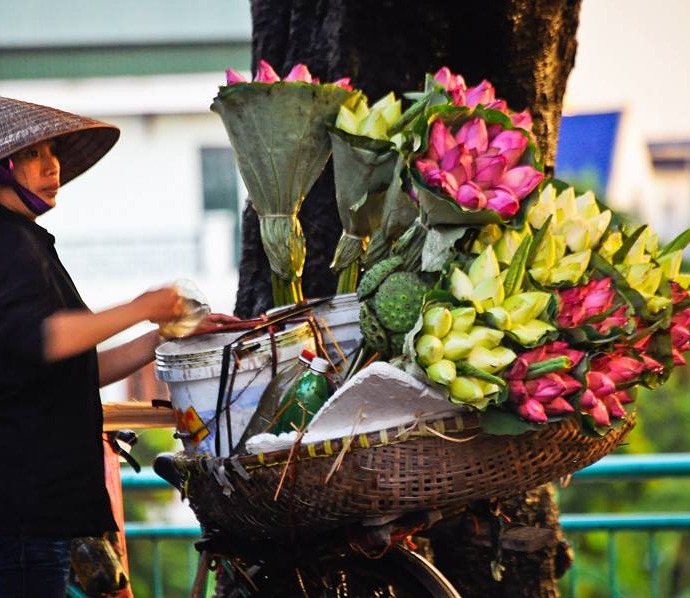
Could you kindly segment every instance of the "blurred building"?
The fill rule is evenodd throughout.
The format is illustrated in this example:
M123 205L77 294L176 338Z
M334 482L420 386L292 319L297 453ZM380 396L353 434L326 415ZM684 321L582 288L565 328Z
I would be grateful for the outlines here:
M240 215L245 195L222 122L209 108L228 67L247 72L250 64L251 19L248 0L161 0L105 2L74 0L56 7L45 0L26 0L4 6L0 29L0 94L45 104L100 118L121 127L121 141L96 167L69 184L59 195L60 208L42 217L41 223L58 237L58 249L88 304L96 310L131 297L152 286L180 278L192 279L203 290L215 311L232 313L236 289ZM690 4L682 0L583 0L576 65L569 81L556 174L589 185L613 204L649 222L667 239L690 225L690 112L684 107L690 90L690 70L686 66L690 51ZM116 384L104 396L122 396L126 391Z

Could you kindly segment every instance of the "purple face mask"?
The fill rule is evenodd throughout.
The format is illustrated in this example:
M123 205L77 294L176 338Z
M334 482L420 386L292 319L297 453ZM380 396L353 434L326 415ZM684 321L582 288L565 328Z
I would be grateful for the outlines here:
M52 206L48 204L35 194L17 182L14 176L14 166L11 159L0 160L0 185L12 187L22 202L32 213L38 216L48 211Z

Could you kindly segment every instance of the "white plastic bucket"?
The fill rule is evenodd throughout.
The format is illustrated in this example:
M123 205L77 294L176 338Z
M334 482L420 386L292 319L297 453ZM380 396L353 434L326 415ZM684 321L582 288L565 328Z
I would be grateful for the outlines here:
M193 455L211 454L217 456L229 456L230 450L225 411L219 417L220 453L216 455L216 412L222 368L223 347L232 343L237 350L232 353L228 374L228 383L232 375L232 369L236 367L235 376L230 402L230 426L233 448L241 437L254 411L262 394L272 377L272 357L271 340L268 334L248 340L236 341L241 333L215 333L192 338L169 341L159 346L156 351L155 370L157 378L167 384L176 418L176 427L186 453ZM309 323L302 323L275 334L277 370L295 361L304 348L315 351L315 340Z

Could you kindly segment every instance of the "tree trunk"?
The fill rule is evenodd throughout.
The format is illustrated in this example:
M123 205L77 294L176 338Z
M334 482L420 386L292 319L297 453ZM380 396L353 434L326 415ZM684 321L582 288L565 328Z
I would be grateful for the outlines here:
M444 66L464 76L469 86L487 78L514 111L529 108L547 172L553 171L563 95L576 53L576 34L581 0L484 0L472 3L446 0L406 3L383 0L377 3L354 0L251 0L253 27L253 68L264 58L283 76L295 63L303 63L324 82L347 76L374 101L391 90L397 94L422 88L425 74ZM436 561L465 596L557 596L557 577L567 569L569 554L558 523L558 515L549 486L500 504L502 515L496 515L496 506L483 503L469 506L467 513L455 526L440 526L433 530L433 549ZM329 166L304 202L300 215L308 250L302 282L305 296L314 297L334 293L336 281L328 267L340 233L331 170ZM257 217L248 202L243 215L242 252L236 314L242 317L257 316L272 305L269 267L260 242ZM491 565L499 555L505 568L501 583L493 579Z

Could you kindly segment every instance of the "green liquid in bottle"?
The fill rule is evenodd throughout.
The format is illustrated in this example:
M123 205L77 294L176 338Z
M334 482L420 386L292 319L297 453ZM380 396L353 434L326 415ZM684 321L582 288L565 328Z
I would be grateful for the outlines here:
M279 409L280 415L271 432L277 434L294 430L304 430L315 414L327 400L331 393L331 385L325 374L328 367L328 362L321 358L317 357L312 360L310 369L294 382L287 392Z

